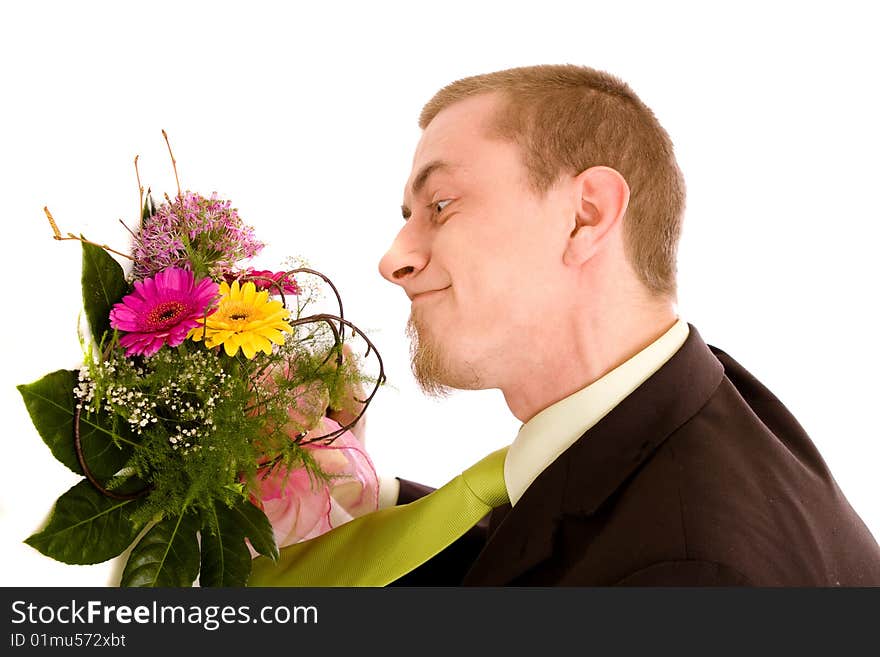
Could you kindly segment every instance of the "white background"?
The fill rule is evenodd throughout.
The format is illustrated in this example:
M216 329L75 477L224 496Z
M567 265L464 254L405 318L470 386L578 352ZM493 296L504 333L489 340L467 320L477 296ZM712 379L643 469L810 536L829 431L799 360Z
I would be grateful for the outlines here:
M380 278L376 266L400 225L399 204L419 132L415 121L422 105L438 88L459 77L523 64L571 62L608 70L630 83L671 134L689 191L679 266L681 316L696 326L705 340L726 350L780 397L811 435L848 498L876 536L880 536L877 315L880 121L876 64L880 57L869 3L735 3L728 11L712 3L446 2L429 3L329 3L325 10L292 3L4 3L0 13L2 243L4 259L0 457L0 581L4 585L101 585L113 581L111 565L69 566L52 561L20 542L40 526L53 501L78 478L56 462L33 429L14 385L81 361L76 335L81 251L75 242L54 243L41 209L47 204L63 230L123 248L129 245L118 218L134 223L138 204L132 157L140 153L142 181L160 193L176 193L161 129L170 133L184 188L228 197L270 246L258 263L271 268L288 255L301 255L334 279L344 296L347 316L371 334L386 361L388 382L369 411L368 446L379 470L437 486L493 448L509 443L518 427L498 391L459 393L444 401L425 400L411 377L404 329L409 306L403 292Z

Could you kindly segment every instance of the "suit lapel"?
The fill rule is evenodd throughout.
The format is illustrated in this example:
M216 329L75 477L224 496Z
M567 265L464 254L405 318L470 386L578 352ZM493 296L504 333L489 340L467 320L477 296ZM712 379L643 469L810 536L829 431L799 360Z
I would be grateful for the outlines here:
M558 523L566 516L590 516L647 459L668 436L697 413L719 385L725 369L690 323L689 334L681 348L656 372L585 433L542 472L501 520L491 523L497 526L462 582L466 585L489 586L506 584L553 555Z

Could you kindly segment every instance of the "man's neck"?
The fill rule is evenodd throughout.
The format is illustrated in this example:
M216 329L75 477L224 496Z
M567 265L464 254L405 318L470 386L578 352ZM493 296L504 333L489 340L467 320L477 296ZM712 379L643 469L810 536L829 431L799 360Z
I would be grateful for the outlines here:
M544 346L530 367L530 371L517 378L511 385L501 387L506 403L515 417L525 423L542 410L589 385L634 356L655 341L673 326L678 319L674 309L671 305L656 313L636 319L631 314L627 320L601 322L592 326L592 330L578 331L574 339L555 341L567 347L554 349Z

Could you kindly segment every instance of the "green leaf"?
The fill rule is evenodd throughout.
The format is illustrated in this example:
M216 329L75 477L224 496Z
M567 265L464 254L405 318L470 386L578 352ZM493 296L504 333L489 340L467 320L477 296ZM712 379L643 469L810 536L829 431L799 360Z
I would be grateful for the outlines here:
M120 585L126 587L190 587L199 572L199 548L196 534L199 528L199 523L196 514L184 510L181 514L160 521L147 532L132 550L123 572Z
M145 226L146 220L155 215L156 213L156 207L150 189L148 189L143 205L141 215L141 230Z
M49 557L68 564L91 564L103 562L122 553L136 537L142 526L132 522L131 514L138 506L140 500L116 500L101 494L89 481L84 479L58 498L45 528L29 537L25 542Z
M77 381L77 373L70 370L56 370L36 382L16 386L22 396L34 426L55 457L75 473L84 474L77 458L74 443L74 416L76 401L73 391ZM122 435L122 431L113 431L111 419L104 414L84 414L80 419L80 435L82 450L88 467L99 481L107 480L124 466L129 459L134 438L130 434Z
M103 249L91 244L83 243L82 276L82 288L84 308L93 338L97 344L101 344L104 334L110 329L109 313L113 305L122 299L128 288L122 269L118 262Z
M258 553L268 557L274 561L278 559L279 553L270 521L262 510L246 500L242 501L228 511L234 516L238 525L242 528L244 535L249 538L253 547Z
M244 528L239 524L240 515L219 502L210 509L205 511L201 534L201 556L200 585L204 587L240 587L245 586L250 575L252 559L245 542Z
M138 443L138 438L133 434L125 420L115 416L111 417L106 413L84 413L80 416L80 442L85 461L92 474L102 483L108 481L128 463L134 448ZM128 483L135 487L125 486L124 491L138 490L143 487L138 478L134 477ZM113 426L114 418L118 426ZM116 491L122 492L123 488Z

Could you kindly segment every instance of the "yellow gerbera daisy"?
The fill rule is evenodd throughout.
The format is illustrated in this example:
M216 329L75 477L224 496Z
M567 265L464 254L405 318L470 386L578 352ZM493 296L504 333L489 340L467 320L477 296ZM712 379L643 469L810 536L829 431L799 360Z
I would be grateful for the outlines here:
M258 350L271 354L272 342L283 345L284 339L282 332L292 333L293 329L285 320L289 317L289 311L277 300L269 300L269 290L257 292L255 284L250 281L241 286L237 280L230 285L223 281L219 287L221 297L216 311L188 333L191 339L198 341L204 338L206 346L212 348L222 344L227 355L234 357L240 347L246 358L253 359Z

